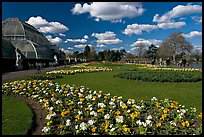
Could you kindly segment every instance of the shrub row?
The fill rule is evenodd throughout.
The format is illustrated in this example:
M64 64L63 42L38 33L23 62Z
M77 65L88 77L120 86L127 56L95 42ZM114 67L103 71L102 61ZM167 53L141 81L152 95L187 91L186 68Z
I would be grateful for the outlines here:
M200 73L188 72L176 71L156 70L148 70L144 69L142 70L134 71L124 72L118 73L114 75L114 77L125 78L125 79L134 80L139 80L147 82L194 82L201 81L202 79L202 75Z

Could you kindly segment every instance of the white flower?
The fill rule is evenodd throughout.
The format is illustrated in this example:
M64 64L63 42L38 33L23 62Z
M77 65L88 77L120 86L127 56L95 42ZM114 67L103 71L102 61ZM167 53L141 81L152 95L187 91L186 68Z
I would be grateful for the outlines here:
M135 102L134 98L133 100L132 98L132 104L136 103Z
M52 107L47 108L51 111L55 108Z
M103 108L107 106L103 103L98 103L98 107L99 107Z
M83 97L83 94L79 93L78 94L80 98Z
M107 113L104 117L104 119L109 119L110 117L109 113L108 115Z
M89 120L88 123L90 125L92 125L96 122L93 120Z
M128 108L127 113L130 113L132 111L130 110Z
M66 126L72 125L71 124L70 120L71 121L72 120L68 119L66 121Z
M115 129L116 128L111 128L110 132L113 132Z
M148 120L153 118L152 117L150 114L147 118Z
M186 110L184 109L179 110L183 113L186 113Z
M109 102L109 105L115 105L115 103L113 102Z
M74 87L70 87L70 90L73 91L74 91Z
M84 88L81 88L80 91L82 94L84 92Z
M152 97L151 101L157 101L157 98L156 97Z
M78 113L79 115L83 114L83 112L79 110Z
M116 116L116 122L119 123L123 123L123 116Z
M126 103L130 105L130 104L133 102L129 101Z
M80 127L82 130L86 130L87 128L87 124L84 122L83 121L80 125Z
M42 132L47 133L50 129L50 127L43 127Z
M142 125L145 127L148 125L144 122L142 122Z
M171 121L170 120L170 124L174 126L176 126L176 123Z
M137 120L136 123L140 125L142 125L141 121L139 120Z
M148 125L151 123L151 120L147 119L146 122L147 126Z
M61 103L59 99L58 101L57 99L56 104L60 104Z
M75 125L75 129L78 129L78 125Z
M118 99L122 99L122 96L119 96Z

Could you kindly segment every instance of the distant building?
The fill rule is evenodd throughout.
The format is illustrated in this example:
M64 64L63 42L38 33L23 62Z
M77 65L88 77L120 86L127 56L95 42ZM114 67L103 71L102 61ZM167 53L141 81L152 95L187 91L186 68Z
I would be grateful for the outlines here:
M3 62L6 68L7 67L14 67L14 69L29 69L31 66L36 67L36 64L40 64L38 63L44 64L44 66L48 66L50 62L55 62L58 64L63 64L65 59L65 53L60 50L56 45L52 45L43 34L39 32L36 28L25 22L17 18L9 18L4 22L2 22L2 56Z

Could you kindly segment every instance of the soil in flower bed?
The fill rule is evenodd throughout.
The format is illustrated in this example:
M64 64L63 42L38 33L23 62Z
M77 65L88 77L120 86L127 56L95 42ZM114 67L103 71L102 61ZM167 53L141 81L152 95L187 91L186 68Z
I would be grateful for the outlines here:
M44 110L41 105L36 101L32 99L30 99L26 97L18 96L14 96L10 95L8 96L14 98L18 100L23 100L28 106L32 111L33 115L32 119L33 123L32 121L32 127L29 129L28 130L27 134L30 135L41 135L42 133L42 131L41 131L44 126L46 114L45 108ZM1 96L7 96L5 95L1 94L3 95Z

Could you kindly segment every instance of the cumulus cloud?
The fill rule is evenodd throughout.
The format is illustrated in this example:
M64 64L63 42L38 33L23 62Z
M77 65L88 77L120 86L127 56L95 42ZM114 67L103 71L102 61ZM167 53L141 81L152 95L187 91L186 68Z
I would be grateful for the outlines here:
M165 30L175 28L179 28L186 25L186 23L184 22L164 22L166 23L162 22L164 23L159 23L156 25L160 28L164 29Z
M116 39L116 34L110 31L106 31L105 33L93 33L92 36L97 38L98 39L97 42L99 44L117 44L122 42L122 40L121 40L117 38Z
M71 53L72 53L72 51L64 49L65 48L60 48L60 50L66 54Z
M61 33L58 35L63 36L67 36L65 34Z
M73 50L73 48L71 47L67 47L68 50Z
M190 3L185 6L186 5L179 5L175 7L170 11L166 13L160 17L159 18L159 14L156 14L153 18L153 22L172 22L171 19L184 16L186 15L198 13L202 13L202 6L198 5L191 5Z
M53 44L58 44L62 42L62 39L58 37L53 38L51 35L47 35L46 38Z
M84 48L88 45L90 47L94 45L88 44L81 44L73 46L76 48Z
M66 43L69 42L73 42L86 43L88 41L85 39L68 39L64 42Z
M159 46L162 41L161 40L153 39L148 39L138 38L138 40L129 46L136 46L133 48L135 48L141 44L144 44L144 46L150 46L152 44L156 45L154 46Z
M202 23L202 16L198 17L200 16L194 16L190 17L193 18L191 19L198 23Z
M131 18L136 17L142 15L145 10L142 8L142 4L139 2L93 2L89 4L86 3L82 5L82 4L77 3L72 10L71 10L73 14L78 14L89 13L91 17L93 17L95 21L106 20L106 21L117 22L121 22L123 18Z
M119 50L123 50L124 48L125 47L120 47L118 48L113 48L110 50L115 50L115 51Z
M69 30L68 27L67 27L64 25L58 22L49 22L45 19L41 18L43 17L38 16L36 17L30 17L28 21L25 21L29 24L33 26L39 30L40 32L47 33L62 33Z
M187 38L192 39L190 38L201 37L202 36L202 32L196 31L191 31L191 32L187 34L183 34L184 37Z
M95 46L99 48L107 47L103 44L100 44L98 45Z
M123 34L130 35L135 34L139 35L143 33L144 32L149 32L158 28L159 27L155 25L145 24L136 24L138 23L135 24L127 25L126 29L122 32Z
M85 39L89 39L90 38L86 35L85 34L83 38Z

